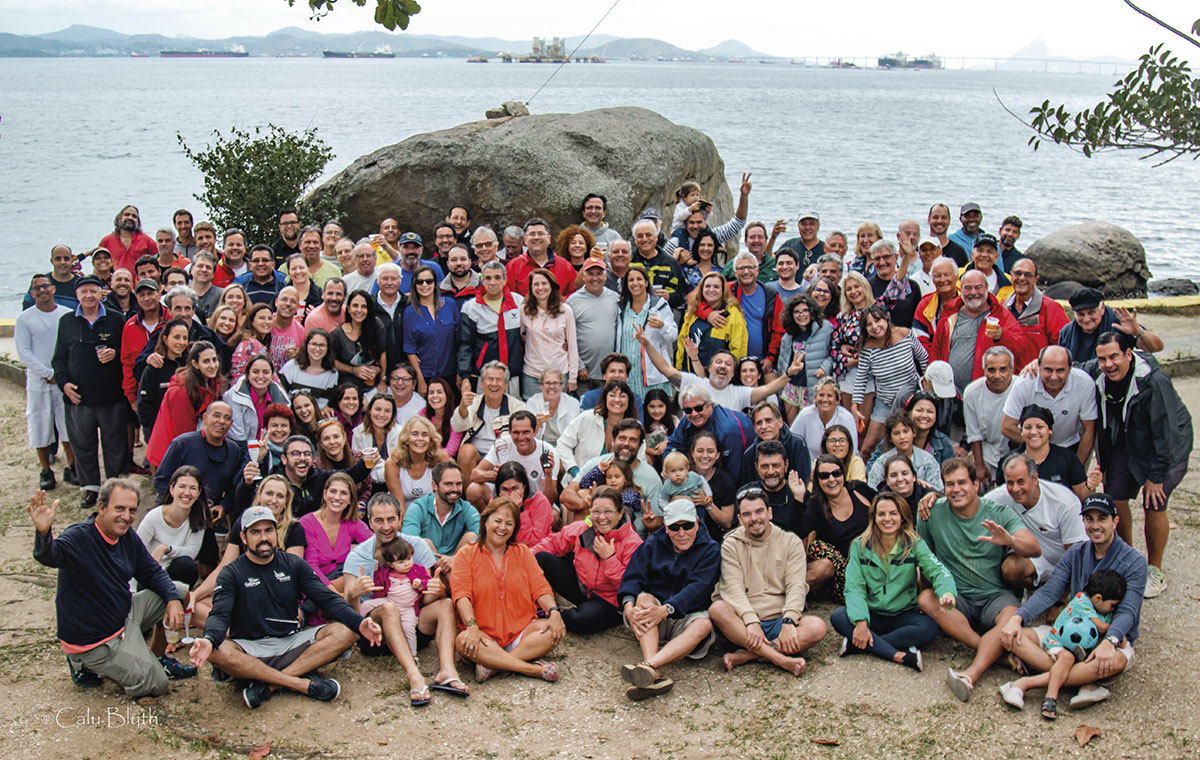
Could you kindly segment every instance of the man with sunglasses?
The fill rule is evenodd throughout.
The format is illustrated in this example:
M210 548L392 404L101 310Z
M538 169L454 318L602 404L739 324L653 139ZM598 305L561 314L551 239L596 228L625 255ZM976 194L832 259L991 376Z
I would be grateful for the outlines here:
M708 430L716 437L720 445L722 460L730 473L743 473L746 466L746 453L758 440L750 419L743 413L731 410L715 403L709 390L705 385L695 384L684 388L679 397L679 402L685 417L668 439L666 451L689 451L692 440L699 431Z
M1038 287L1039 279L1036 262L1026 257L1013 262L1009 270L1012 286L1012 294L1003 301L1003 305L1016 319L1028 338L1038 351L1050 345L1057 344L1059 333L1070 321L1061 305L1053 299L1046 297Z
M709 613L713 622L738 649L723 658L726 670L762 658L797 677L803 673L807 662L798 654L822 640L828 628L819 617L802 615L808 586L806 582L806 551L800 536L774 526L773 513L762 490L748 485L739 492L736 508L739 526L726 536L721 548L721 576Z
M720 570L720 547L698 523L696 509L691 501L676 498L664 510L664 528L653 533L633 553L618 591L625 623L637 638L644 661L622 666L622 678L632 686L625 694L632 701L665 694L673 687L673 681L660 674L661 667L686 657L696 660L704 658L715 637L707 610Z

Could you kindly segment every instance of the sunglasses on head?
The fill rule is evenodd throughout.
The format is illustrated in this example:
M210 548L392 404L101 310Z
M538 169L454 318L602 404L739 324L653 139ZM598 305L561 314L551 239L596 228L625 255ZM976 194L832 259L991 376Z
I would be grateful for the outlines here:
M837 469L827 470L818 472L817 477L820 480L825 480L833 478L838 478L843 476L843 470L839 468Z
M691 531L696 525L696 521L688 521L686 522L679 522L666 526L667 530L672 532L685 531Z
M745 485L736 494L735 499L740 500L749 497L765 497L765 492L759 485Z
M694 406L685 406L681 408L684 413L688 415L701 412L704 408L704 404Z

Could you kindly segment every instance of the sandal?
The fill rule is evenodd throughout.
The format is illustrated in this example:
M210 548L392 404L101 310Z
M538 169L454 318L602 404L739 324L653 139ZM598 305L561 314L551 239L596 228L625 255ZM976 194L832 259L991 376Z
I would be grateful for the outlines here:
M410 688L410 706L415 707L424 706L430 703L431 699L429 687L419 688Z
M1042 717L1048 720L1055 720L1057 717L1057 702L1056 698L1045 697L1042 702L1041 713Z
M1009 667L1016 673L1021 676L1029 676L1028 668L1024 661L1015 654L1013 653L1009 653L1006 660Z
M963 702L967 702L973 690L973 684L970 677L956 672L953 668L950 668L945 682L956 698Z
M475 668L475 676L477 683L481 684L485 682L496 675L498 671L476 663Z
M624 665L621 669L621 675L623 680L632 685L639 688L646 688L650 686L661 677L658 671L652 666L645 662L635 665Z
M542 660L537 660L534 664L540 665L542 669L541 676L542 680L553 683L558 680L558 670L555 663Z
M630 701L639 701L654 697L660 696L671 691L674 685L673 679L661 677L649 686L644 688L632 686L626 690L625 695Z
M430 689L445 692L455 696L465 698L469 696L469 690L463 681L457 678L448 678L429 685Z

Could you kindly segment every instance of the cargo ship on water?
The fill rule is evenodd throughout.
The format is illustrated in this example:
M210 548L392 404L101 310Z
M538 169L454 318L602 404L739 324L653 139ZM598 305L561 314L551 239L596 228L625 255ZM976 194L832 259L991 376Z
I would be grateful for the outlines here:
M387 46L381 46L372 52L362 51L322 51L323 58L346 59L394 59L397 55Z
M159 53L161 58L245 58L249 57L249 53L244 51L213 51L201 50L197 51L177 50L164 50Z
M911 58L902 52L899 52L878 58L878 68L891 69L943 69L942 59L935 54Z

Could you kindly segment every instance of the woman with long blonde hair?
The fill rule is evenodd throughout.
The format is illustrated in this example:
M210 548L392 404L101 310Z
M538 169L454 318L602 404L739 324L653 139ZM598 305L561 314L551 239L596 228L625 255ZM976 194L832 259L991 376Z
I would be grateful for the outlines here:
M723 276L715 271L701 277L699 285L687 296L688 305L677 340L676 368L703 376L703 372L696 372L697 364L701 368L706 367L714 354L720 350L728 350L738 359L746 356L749 340L747 325L737 300L730 291ZM694 355L688 351L687 343L689 338L696 347ZM706 307L706 316L702 319L699 313L702 306Z
M442 447L442 437L429 419L419 415L409 418L401 429L398 437L384 465L384 480L388 490L400 503L402 509L414 500L432 491L432 471L434 466L450 458Z

